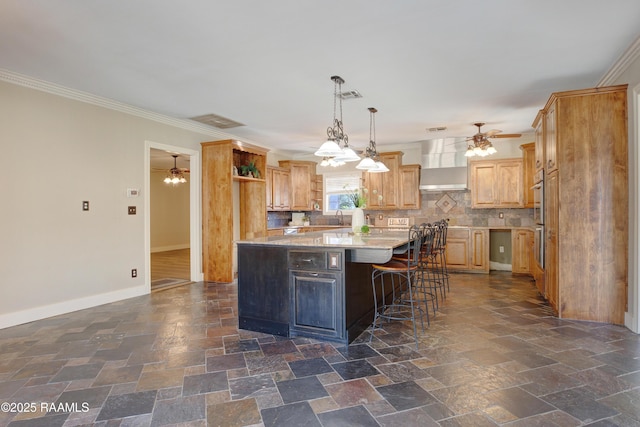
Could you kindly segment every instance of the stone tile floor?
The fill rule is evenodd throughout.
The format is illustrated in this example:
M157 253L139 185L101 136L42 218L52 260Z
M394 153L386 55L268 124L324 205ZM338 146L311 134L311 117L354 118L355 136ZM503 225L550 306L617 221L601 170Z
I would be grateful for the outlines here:
M505 273L486 275L452 275L450 293L416 347L409 325L393 322L377 333L370 345L367 331L348 347L308 339L286 339L237 329L236 284L200 283L0 330L0 426L151 426L168 425L195 426L536 426L640 426L640 337L619 326L556 319L529 279Z

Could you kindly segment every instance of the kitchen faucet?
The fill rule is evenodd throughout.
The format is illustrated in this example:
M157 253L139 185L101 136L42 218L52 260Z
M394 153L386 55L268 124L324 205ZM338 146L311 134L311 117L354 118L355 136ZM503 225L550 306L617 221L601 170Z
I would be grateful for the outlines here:
M339 208L336 212L335 216L338 218L338 225L344 225L344 220L342 211ZM339 217L337 216L340 215Z

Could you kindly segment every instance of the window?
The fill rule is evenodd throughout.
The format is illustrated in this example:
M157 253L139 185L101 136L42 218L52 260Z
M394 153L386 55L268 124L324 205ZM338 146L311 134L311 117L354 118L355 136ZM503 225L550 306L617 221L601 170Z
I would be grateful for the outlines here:
M334 214L337 210L341 210L346 214L351 213L354 208L353 201L349 196L350 192L357 190L361 187L361 173L352 171L348 172L327 173L323 175L324 201L323 214Z

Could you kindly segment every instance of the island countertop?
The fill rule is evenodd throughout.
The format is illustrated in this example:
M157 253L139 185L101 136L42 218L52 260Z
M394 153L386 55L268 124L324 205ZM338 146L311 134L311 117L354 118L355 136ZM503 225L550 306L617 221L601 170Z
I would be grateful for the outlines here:
M275 246L300 249L323 248L332 248L343 249L349 253L349 261L359 263L384 263L389 261L394 253L400 253L405 252L408 241L408 230L372 229L369 233L361 234L354 234L349 227L335 230L313 232L280 236L270 236L247 240L242 240L235 242L240 245Z
M271 236L237 241L237 243L243 244L272 245L298 247L328 247L350 249L394 249L407 243L408 235L408 230L388 229L371 229L370 233L357 234L352 232L350 228L341 228L334 230L328 230L280 236Z

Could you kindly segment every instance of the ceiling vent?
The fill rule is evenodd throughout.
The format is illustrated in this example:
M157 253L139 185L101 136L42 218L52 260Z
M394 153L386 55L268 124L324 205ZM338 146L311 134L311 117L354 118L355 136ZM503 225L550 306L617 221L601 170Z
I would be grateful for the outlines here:
M437 127L433 127L427 128L427 131L432 132L439 132L444 131L448 128L445 126L439 126Z
M202 116L194 117L190 119L207 125L222 129L226 129L238 127L246 125L215 114L208 114Z
M349 99L362 98L362 95L356 90L349 90L351 91L346 91L339 94L340 98L345 100Z

